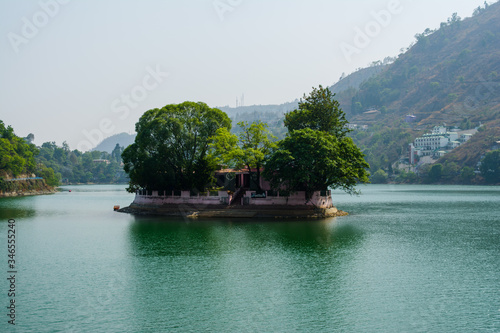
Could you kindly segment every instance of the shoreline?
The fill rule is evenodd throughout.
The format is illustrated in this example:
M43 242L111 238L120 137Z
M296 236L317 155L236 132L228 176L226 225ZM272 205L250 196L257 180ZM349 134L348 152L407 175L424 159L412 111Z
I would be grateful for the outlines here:
M243 206L232 206L218 205L214 207L197 207L194 205L142 205L132 203L130 206L119 209L117 212L135 215L177 217L184 217L193 219L202 218L266 218L283 219L304 218L311 219L344 216L349 214L334 207L330 208L317 208L306 206L267 206L269 207L247 205Z
M57 193L57 190L53 189L55 190L30 190L24 191L4 192L6 193L0 192L0 198L5 197L19 197L28 196L41 195L45 195Z
M44 179L30 179L26 180L23 180L8 182L2 191L0 191L0 197L14 197L31 196L38 195L53 194L57 192L56 188L47 184Z

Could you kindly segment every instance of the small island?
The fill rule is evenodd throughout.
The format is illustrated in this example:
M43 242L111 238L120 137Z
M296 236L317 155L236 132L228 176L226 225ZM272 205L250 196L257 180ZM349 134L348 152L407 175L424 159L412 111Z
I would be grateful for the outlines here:
M369 166L364 159L364 155L347 135L349 131L345 115L329 89L319 86L301 100L297 109L285 114L284 125L288 132L280 142L269 132L265 123L258 121L251 123L239 122L237 131L231 132L231 119L219 109L209 107L204 103L184 102L146 111L136 125L137 136L134 143L126 148L122 155L125 171L130 177L128 191L136 195L130 206L118 210L126 213L170 216L199 217L317 218L348 215L334 207L330 190L339 188L351 194L357 193L355 186L359 183L367 183Z

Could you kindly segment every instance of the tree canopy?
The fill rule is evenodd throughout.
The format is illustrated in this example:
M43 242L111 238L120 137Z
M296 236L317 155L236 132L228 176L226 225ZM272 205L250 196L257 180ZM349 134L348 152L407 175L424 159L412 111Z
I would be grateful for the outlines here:
M271 188L285 188L294 191L305 191L309 198L314 191L325 190L332 188L340 188L349 193L356 193L355 187L358 182L368 182L368 174L365 169L370 166L363 160L363 155L354 144L351 138L344 137L340 140L332 134L320 131L315 131L308 128L300 130L293 131L283 140L278 143L278 147L267 162L264 176L270 180Z
M260 170L272 149L276 148L274 141L277 138L269 132L267 124L260 121L255 121L251 123L245 121L237 123L241 130L238 136L229 132L226 127L219 129L216 136L213 144L215 156L220 156L218 161L230 167L239 169L245 167L248 169L250 175L253 176L252 169L256 169L256 184L260 191Z
M290 131L298 130L306 128L326 132L332 134L340 139L346 135L350 131L347 127L348 122L345 117L345 113L340 109L339 102L333 98L335 95L327 88L323 88L320 84L319 88L314 88L309 96L304 95L303 99L301 99L298 105L298 109L285 114L285 118L284 122L285 126Z
M125 149L122 154L125 172L129 173L130 181L130 192L140 188L157 189L203 190L212 181L213 173L216 168L216 161L209 153L210 145L213 141L218 129L222 128L231 129L231 122L227 115L218 109L208 107L205 103L186 102L179 104L171 104L159 109L153 109L145 112L136 124L137 135L134 143Z
M500 183L500 150L493 150L495 151L488 152L485 156L481 162L480 171L481 171L481 175L485 178L486 182L491 184Z
M55 142L45 142L39 149L39 154L36 159L38 165L39 173L43 171L43 176L46 180L51 179L50 184L56 185L61 181L65 183L126 183L128 179L120 166L121 162L121 147L117 146L111 155L108 152L94 151L81 152L77 150L71 150L65 141L60 148ZM45 170L46 167L51 170Z
M16 176L22 173L33 173L36 169L35 157L38 153L38 150L34 144L27 143L23 138L16 136L12 127L10 126L5 126L4 122L0 120L0 169L9 174Z
M299 108L285 115L285 125L289 131L285 139L279 142L277 147L266 163L264 177L270 181L271 187L276 189L285 188L290 191L306 191L306 198L310 197L314 191L340 188L349 193L357 193L355 187L358 182L369 182L367 169L369 166L360 150L346 134L348 130L344 112L338 107L338 102L334 100L334 96L330 91L319 86L319 90L314 88L310 95L305 97L305 102L301 101Z

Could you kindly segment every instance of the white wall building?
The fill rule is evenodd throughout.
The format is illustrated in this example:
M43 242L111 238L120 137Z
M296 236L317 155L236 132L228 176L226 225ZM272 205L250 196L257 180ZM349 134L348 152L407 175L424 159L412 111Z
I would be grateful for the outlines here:
M414 146L418 148L422 148L425 150L433 150L446 147L448 145L449 139L443 135L437 134L425 134L421 137L416 138L414 142Z
M462 134L460 137L459 141L463 143L463 142L467 142L472 136L472 134Z
M454 141L458 140L458 136L459 137L457 132L447 132L446 135L449 139L450 141Z
M442 126L435 126L432 131L432 134L446 134L447 132L446 127Z

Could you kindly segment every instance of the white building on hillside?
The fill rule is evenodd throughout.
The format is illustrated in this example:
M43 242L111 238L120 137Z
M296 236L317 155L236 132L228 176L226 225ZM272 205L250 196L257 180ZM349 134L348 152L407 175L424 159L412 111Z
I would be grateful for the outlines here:
M460 137L459 141L463 143L468 141L472 136L473 135L468 133L466 134L462 134Z
M441 134L437 134L432 133L434 134L425 134L421 137L416 138L414 142L414 146L418 148L421 148L425 150L434 150L439 148L443 148L447 146L449 141L450 141L449 138L448 138Z
M446 134L447 132L446 127L442 126L435 126L432 131L432 134Z

